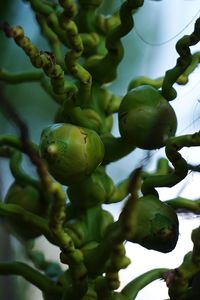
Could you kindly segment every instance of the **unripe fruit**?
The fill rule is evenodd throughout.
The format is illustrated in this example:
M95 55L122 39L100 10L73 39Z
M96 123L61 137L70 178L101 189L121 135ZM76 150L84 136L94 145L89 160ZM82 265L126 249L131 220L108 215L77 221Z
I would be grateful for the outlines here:
M46 217L45 216L47 212L47 208L45 207L43 199L41 199L41 195L39 193L35 188L29 185L30 186L23 186L16 183L15 183L13 184L12 184L8 191L5 199L5 203L18 205L29 212L33 213L42 217ZM12 233L16 234L19 238L26 239L32 239L37 237L41 235L40 231L37 229L27 221L16 219L8 219L10 218L6 216L8 224Z
M82 180L93 172L101 163L103 159L104 155L104 147L102 142L98 134L92 130L68 124L61 123L52 125L43 130L41 137L40 145L40 149L41 157L45 159L49 167L49 171L54 178L62 184L67 185L73 184L78 181Z
M161 201L156 197L152 195L150 195L139 198L136 204L135 210L136 218L137 218L136 225L137 227L136 232L133 237L128 240L131 242L137 243L148 249L152 249L158 251L166 253L172 251L175 247L178 239L179 231L179 225L177 216L173 208Z
M135 88L127 93L123 99L120 106L119 111L119 130L122 137L129 143L134 145L139 148L150 150L160 148L164 146L167 139L175 134L177 126L177 122L176 115L171 105L167 101L160 93L159 91L154 88L146 85Z

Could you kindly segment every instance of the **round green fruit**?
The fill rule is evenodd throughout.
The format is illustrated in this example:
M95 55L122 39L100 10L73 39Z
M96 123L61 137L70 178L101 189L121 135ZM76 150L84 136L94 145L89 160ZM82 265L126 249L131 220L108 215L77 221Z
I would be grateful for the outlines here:
M135 233L133 237L128 240L131 242L137 243L148 249L150 249L165 253L172 251L175 247L178 239L179 231L179 225L177 216L173 208L161 201L156 197L152 195L150 195L139 198L135 208L135 212L137 220L136 223L137 228Z
M43 130L40 143L40 149L41 157L48 163L49 171L53 177L63 185L70 185L82 180L92 173L102 162L104 155L104 146L98 134L92 130L76 126L70 124L59 123L50 126Z
M122 137L129 143L134 145L139 148L150 150L160 148L164 146L167 139L175 134L177 126L177 122L176 115L172 107L156 88L146 85L144 85L133 89L126 94L121 103L119 109L119 130Z
M16 183L11 185L8 191L5 199L5 203L10 204L15 204L28 211L42 217L45 217L47 213L47 209L45 207L44 202L39 192L33 187L29 185L27 186L23 186ZM18 218L14 219L14 218L10 219L6 216L11 233L13 233L20 238L24 239L24 240L36 238L42 234L32 225L28 221L21 220Z

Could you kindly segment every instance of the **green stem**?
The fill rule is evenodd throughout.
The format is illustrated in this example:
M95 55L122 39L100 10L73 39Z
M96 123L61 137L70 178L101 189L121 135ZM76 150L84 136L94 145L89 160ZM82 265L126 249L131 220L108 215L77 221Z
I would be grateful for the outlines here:
M129 83L128 87L128 91L129 91L139 86L145 85L149 85L158 89L162 86L163 82L163 77L161 77L157 79L152 79L148 77L142 76L140 76L135 78Z
M53 197L53 201L50 214L49 226L61 250L60 258L62 263L69 265L69 268L72 275L72 279L73 291L74 294L72 299L81 299L87 290L88 286L87 277L87 270L83 262L83 255L80 250L75 248L72 238L65 232L63 226L65 221L66 211L66 206L65 202L66 196L60 184L55 182L56 183L51 183L50 191Z
M129 177L125 179L118 184L117 185L115 190L113 194L112 195L105 204L116 203L122 201L129 193L130 178Z
M55 245L57 244L54 239L48 225L47 220L36 215L32 213L31 213L17 205L12 204L8 204L0 203L0 215L3 216L9 216L9 218L13 218L16 222L16 219L18 219L27 223L29 223L33 226L46 237L49 242Z
M93 80L101 84L113 81L117 75L117 68L122 59L124 54L123 51L123 47L121 42L121 38L125 36L130 32L134 25L132 15L132 11L137 8L143 5L144 0L138 0L134 1L128 0L123 3L120 9L120 19L121 23L115 28L109 32L106 38L106 42L107 54L102 58L88 60L88 65L86 62L86 66L89 72L91 73ZM105 72L106 69L106 74Z
M200 132L190 135L185 135L177 137L173 137L168 140L166 144L166 154L168 158L174 167L174 171L172 173L165 175L151 175L146 178L142 186L142 191L144 195L152 194L156 194L157 196L157 192L155 191L155 187L171 187L173 186L185 178L188 172L188 166L186 161L185 160L178 151L185 147L199 146L200 144Z
M84 260L89 273L93 275L100 275L105 272L105 265L110 258L115 247L119 247L124 241L129 239L129 237L135 234L137 218L135 216L135 207L138 197L137 195L138 191L138 185L140 181L141 171L140 169L137 169L134 175L131 179L131 193L130 197L128 198L120 215L118 221L111 224L107 230L106 234L100 244L86 254ZM127 263L127 260L124 262Z
M10 158L14 152L14 149L7 146L1 146L0 149L0 156L6 158Z
M200 172L200 165L194 165L196 166L189 164L188 165L188 169L194 172Z
M23 50L30 59L32 65L36 67L37 68L42 68L47 76L51 79L51 83L54 93L58 95L66 95L65 86L64 72L60 65L56 64L54 60L54 56L50 53L43 51L39 51L32 43L29 38L25 37L23 29L20 26L12 27L11 28L8 24L7 27L3 27L4 32L6 33L9 27L9 33L8 37L12 37L18 46L23 49Z
M11 84L16 84L28 82L37 82L41 80L44 75L42 72L37 72L33 71L20 73L12 73L2 69L0 69L0 80L4 81L5 82Z
M74 2L69 0L67 1L60 0L59 3L63 7L64 11L60 17L60 25L65 31L70 44L69 47L72 50L66 54L65 59L65 63L68 70L70 74L79 80L80 84L79 90L77 94L77 98L81 100L82 103L87 103L89 100L91 90L91 86L92 80L90 73L80 65L77 61L81 56L84 50L82 41L77 29L76 23L72 19L76 13L76 6Z
M49 5L43 1L37 0L29 0L29 2L30 2L33 9L34 10L37 12L38 12L46 16L51 15L49 14L54 13L54 9Z
M44 77L40 82L40 83L42 87L49 96L57 103L62 105L66 99L67 97L68 99L69 95L73 94L77 92L77 88L75 84L66 81L64 85L65 92L66 94L59 95L54 93L53 89L48 79Z
M63 31L59 24L59 18L55 11L54 10L50 5L48 5L40 0L29 0L30 3L33 10L37 14L41 14L46 20L48 25L52 30L58 37L61 42L66 46L68 47L69 43L67 38L66 37L64 30Z
M164 77L161 77L156 79L152 79L148 77L144 76L139 76L135 78L129 83L128 90L129 91L139 86L145 85L149 85L158 89L163 86ZM191 61L189 65L185 70L185 71L181 73L181 75L177 78L176 83L180 85L184 85L188 83L189 79L189 75L196 69L199 64L200 60L200 52L197 52L193 54L192 55Z
M176 66L173 68L167 71L165 75L162 87L162 93L163 97L169 101L175 99L177 95L176 90L172 87L175 82L176 82L181 75L181 74L185 72L192 62L192 56L189 47L197 44L200 40L200 18L198 18L195 24L194 32L190 35L186 35L179 40L176 45L176 49L178 53L180 56L177 60Z
M156 171L156 175L165 175L171 173L169 172L173 170L169 167L169 161L165 158L160 158L157 162Z
M11 157L10 162L10 169L15 179L20 183L30 185L34 187L38 190L41 190L41 186L39 181L35 179L34 179L24 172L21 165L22 163L22 156L21 152L17 151L15 151Z
M190 64L186 69L180 76L177 80L177 83L181 85L187 84L189 80L189 75L196 69L199 64L200 60L200 52L195 52L197 53L192 54L192 59Z
M80 6L78 13L75 20L77 25L78 25L79 31L79 32L90 33L95 32L96 30L95 22L96 20L96 11L98 7L99 6L100 6L103 1L102 0L97 2L99 3L96 5L85 3L84 2L79 4Z
M49 26L44 16L40 15L37 15L37 20L40 26L41 30L41 31L45 37L46 37L54 55L55 55L56 61L56 62L62 66L64 65L61 48L61 45L58 37L54 32Z
M22 277L45 293L49 293L55 296L55 297L62 294L62 289L58 286L57 286L50 280L44 275L24 263L18 262L12 262L10 263L0 263L0 275L18 275Z
M101 138L105 148L105 152L103 164L105 165L118 160L122 158L130 153L135 150L135 146L127 144L126 144L123 139L123 142L121 137L114 137L111 134L107 135L102 135Z
M9 146L22 152L24 152L24 147L23 143L20 139L15 136L10 136L4 135L6 136L0 136L0 146ZM35 153L38 153L39 149L38 151L38 146L36 144L32 143L31 142L31 147Z
M120 25L120 17L119 10L117 10L114 14L109 17L102 15L97 15L96 18L96 26L99 31L105 35L109 32L115 28Z
M142 289L155 280L160 279L162 279L164 274L169 270L165 268L160 268L158 269L154 269L147 272L139 276L130 282L122 289L121 293L126 296L127 296L127 298L132 300L136 299L137 295Z
M109 115L115 113L117 113L119 109L120 103L121 105L122 97L120 96L112 95L108 105L106 109L106 114Z
M84 49L82 54L87 56L91 54L92 53L97 51L97 48L100 42L101 41L99 35L95 32L91 32L93 33L80 33L80 35L83 45Z
M199 214L200 212L200 200L190 200L185 198L179 197L165 201L165 203L166 203L174 208L174 209L190 211L194 213Z
M99 132L100 130L99 122L96 122L96 120L91 119L85 114L83 108L82 110L80 106L75 106L73 105L73 101L69 100L70 101L65 101L63 108L64 108L64 113L63 111L64 118L66 115L66 119L71 121L69 122L77 126L84 127Z
M200 238L200 226L192 231L192 235L191 237L193 244L193 248L192 252L187 253L184 258L183 263L177 268L169 274L170 278L169 295L171 300L180 300L185 299L185 297L189 291L188 287L189 285L189 280L198 273L200 272L200 242L199 244Z

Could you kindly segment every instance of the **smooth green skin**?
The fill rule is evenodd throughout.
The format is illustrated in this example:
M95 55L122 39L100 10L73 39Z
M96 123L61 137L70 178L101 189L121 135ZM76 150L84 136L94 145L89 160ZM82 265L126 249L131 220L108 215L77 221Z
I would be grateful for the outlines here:
M41 137L40 144L40 149L41 157L46 160L49 168L49 171L53 177L63 185L70 185L82 180L92 173L101 163L103 159L104 155L104 147L102 142L100 138L97 133L92 130L76 126L69 124L60 123L51 125L43 130ZM54 147L55 151L49 151L49 147L50 145Z
M123 99L120 105L118 119L119 117L119 130L122 137L126 141L131 144L135 145L136 147L148 150L160 148L164 146L167 139L175 134L177 126L177 121L175 112L171 106L160 93L159 91L152 87L147 85L145 85L136 88L128 92Z
M30 212L40 216L45 217L47 213L47 209L45 208L43 200L37 190L31 186L23 186L16 183L12 184L8 191L5 199L5 203L12 204L16 204ZM42 234L33 226L27 222L21 221L20 222L18 218L16 221L14 219L10 220L7 216L6 218L8 223L11 231L12 232L20 238L24 239L24 240L36 238Z
M77 184L72 185L68 188L67 193L70 200L76 207L83 208L87 208L102 204L108 200L112 195L115 189L114 184L111 178L107 175L105 171L100 168L99 167L96 171L91 174L91 176L85 179Z
M137 220L136 222L137 226L136 232L132 238L129 238L129 241L132 242L137 243L148 249L150 249L165 253L172 251L175 247L178 239L179 231L179 225L177 216L174 210L169 206L160 200L156 197L152 195L148 195L143 197L139 198L135 208L135 213Z

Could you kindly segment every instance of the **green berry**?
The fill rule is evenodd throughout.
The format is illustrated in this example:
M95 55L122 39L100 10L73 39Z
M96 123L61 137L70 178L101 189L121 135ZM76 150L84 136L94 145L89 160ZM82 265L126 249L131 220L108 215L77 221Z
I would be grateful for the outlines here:
M150 150L160 148L164 146L167 139L175 134L177 126L177 122L176 115L171 105L167 101L160 93L161 92L150 86L146 85L135 88L127 93L123 99L120 106L119 111L119 130L122 137L129 143L134 145L139 148Z
M91 174L102 162L104 155L104 146L98 134L92 130L68 124L61 123L51 125L42 131L40 145L40 150L41 156L48 164L50 174L63 185L70 185L82 180Z

